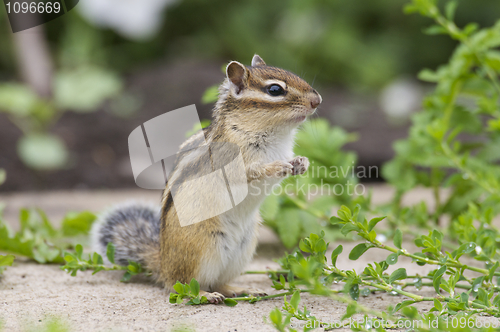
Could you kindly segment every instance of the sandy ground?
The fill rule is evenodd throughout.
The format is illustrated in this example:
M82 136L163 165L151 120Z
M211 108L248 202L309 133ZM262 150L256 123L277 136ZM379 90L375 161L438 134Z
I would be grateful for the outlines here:
M150 283L145 277L133 279L130 283L120 283L120 272L106 273L102 272L92 276L90 272L79 272L77 277L72 277L53 265L41 265L17 258L14 266L7 269L0 281L0 320L4 325L4 331L16 331L37 330L52 317L58 317L67 323L71 331L175 331L187 327L199 331L274 331L272 327L264 322L264 318L274 308L282 304L282 298L264 301L255 304L241 303L234 307L219 305L193 306L173 305L168 302L168 292ZM19 207L37 206L45 210L50 218L57 223L67 211L93 210L98 211L114 203L129 199L140 199L154 202L159 200L159 192L138 190L120 191L56 192L38 194L0 194L0 202L6 202L5 218L15 228ZM254 270L273 269L279 267L272 259L281 257L283 250L276 237L269 229L263 227L260 234L260 241L256 257L247 269ZM304 294L301 302L320 320L336 323L345 312L345 305L327 299ZM386 259L387 253L380 250L370 250L357 261L350 261L346 255L356 243L344 243L344 253L339 257L338 264L340 268L362 270L368 261ZM383 310L389 305L402 301L402 297L379 293L362 298L358 302L375 309ZM235 285L249 286L262 289L273 295L278 292L270 287L271 283L265 275L242 275L234 281ZM374 187L374 200L378 204L391 198L391 191L385 187ZM425 274L431 267L417 267L401 257L398 267L407 267L409 273ZM430 200L430 194L424 191L416 191L406 201ZM425 311L433 306L427 303L420 306Z

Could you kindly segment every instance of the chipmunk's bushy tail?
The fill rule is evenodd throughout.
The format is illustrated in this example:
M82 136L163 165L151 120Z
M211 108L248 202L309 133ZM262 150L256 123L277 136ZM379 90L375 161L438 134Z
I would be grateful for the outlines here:
M160 206L156 207L148 204L133 202L128 202L116 206L101 214L92 227L91 233L92 249L99 254L107 261L106 254L106 248L109 242L113 243L115 247L115 264L128 265L128 260L134 261L139 263L145 268L153 271L158 269L160 265Z

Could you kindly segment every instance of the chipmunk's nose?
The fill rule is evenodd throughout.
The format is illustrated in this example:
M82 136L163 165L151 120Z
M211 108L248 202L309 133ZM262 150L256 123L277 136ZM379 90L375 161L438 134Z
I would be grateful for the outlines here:
M322 100L322 99L319 93L315 90L313 90L314 94L311 100L311 106L313 109L318 107L321 104Z

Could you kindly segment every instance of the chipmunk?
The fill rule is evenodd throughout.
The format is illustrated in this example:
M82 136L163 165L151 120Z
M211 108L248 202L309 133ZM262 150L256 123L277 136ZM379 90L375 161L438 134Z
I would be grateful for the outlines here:
M183 203L173 200L170 183L175 176L189 168L193 171L193 157L188 154L180 155L162 196L161 208L139 204L120 205L101 215L94 225L92 231L93 249L105 257L106 247L110 241L115 245L115 261L125 265L132 259L153 272L157 281L169 289L178 281L188 284L193 277L200 283L200 295L205 296L210 303L220 303L226 298L246 294L258 296L266 295L262 291L229 286L229 282L241 274L252 258L256 249L258 228L261 224L259 208L269 190L263 188L277 185L284 178L290 175L300 175L307 171L309 164L307 157L293 156L294 136L298 126L314 113L322 101L320 94L301 78L288 71L267 65L260 56L254 55L250 68L234 60L226 66L226 77L219 89L219 97L213 109L213 121L210 126L189 138L180 148L193 147L204 138L205 144L217 142L230 142L238 147L243 158L249 191L245 199L229 211L195 224L181 227L176 211Z

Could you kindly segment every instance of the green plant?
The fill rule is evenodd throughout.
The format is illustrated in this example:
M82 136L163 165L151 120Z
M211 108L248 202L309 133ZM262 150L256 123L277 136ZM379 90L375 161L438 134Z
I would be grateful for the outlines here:
M190 305L191 304L205 304L209 302L205 296L200 296L200 287L198 282L193 278L189 284L184 284L177 282L173 287L177 293L170 293L169 298L169 302L178 304L182 303L184 298L189 298L189 300L186 304Z
M383 175L397 190L392 206L393 220L410 223L414 221L415 208L403 208L400 203L402 195L409 190L418 186L433 188L436 207L435 211L425 211L420 208L428 217L438 225L443 216L456 217L467 209L469 202L477 203L480 210L484 211L491 208L493 216L500 212L500 149L500 112L498 100L500 95L500 84L498 78L500 71L500 20L491 28L479 29L477 24L471 23L460 29L453 21L453 15L457 5L457 1L449 1L445 8L445 15L440 12L435 1L414 1L406 7L406 12L417 12L434 20L436 24L425 30L431 34L446 34L459 43L447 64L441 66L435 71L425 70L420 73L419 79L437 84L435 90L425 98L422 111L415 114L408 138L393 144L397 156L383 168ZM448 187L450 191L449 197L443 197L440 187Z
M58 41L58 48L54 49L53 57L45 58L37 52L42 50L35 49L33 56L42 70L42 79L47 91L42 94L37 93L35 88L26 82L18 82L13 80L0 82L0 112L5 113L9 119L23 134L17 143L17 154L25 165L36 170L53 170L70 166L70 154L62 138L50 131L64 113L68 111L79 113L95 112L107 100L118 103L123 99L127 99L126 105L120 105L120 109L126 110L138 106L133 97L123 97L123 81L119 74L103 62L100 56L104 47L96 31L85 24L71 13L72 18L60 32L62 36ZM38 68L33 68L24 63L25 57L16 55L15 36L10 32L1 37L6 47L2 52L0 59L10 58L20 68L36 77ZM41 29L36 41L42 45L46 43L45 30ZM43 75L44 67L55 68L49 75ZM1 13L0 17L6 17L6 13ZM23 48L22 52L30 52Z
M53 98L49 99L40 97L26 85L15 83L0 83L0 112L5 112L9 118L22 132L23 136L18 142L17 149L19 157L29 167L40 170L58 169L66 165L68 161L68 153L65 143L57 136L49 132L50 127L55 124L65 110L71 110L77 112L91 112L97 110L99 105L105 100L118 94L122 90L121 81L117 75L107 70L93 66L82 66L76 69L58 71L54 79Z
M388 0L381 2L352 1L348 2L334 2L287 0L275 4L263 0L237 3L226 0L207 3L196 0L188 0L169 9L166 24L167 36L161 36L171 44L183 46L186 53L197 54L202 53L215 58L228 58L241 61L250 60L249 54L258 53L270 64L278 65L301 74L314 74L317 82L339 84L356 90L377 89L396 77L403 75L412 75L424 66L431 66L444 62L455 43L444 38L434 39L421 36L420 29L423 19L416 16L403 19L399 13L404 0ZM461 22L473 20L485 24L490 24L500 7L496 2L463 1L458 17ZM177 35L173 32L179 24L189 25L189 29ZM175 54L177 47L170 51ZM162 42L160 37L157 42Z
M6 266L12 266L15 257L12 255L0 255L0 275L2 274Z
M101 271L108 271L121 270L125 272L121 280L123 282L128 282L132 276L143 272L149 274L149 271L144 271L140 264L131 260L127 266L119 265L115 264L115 246L110 242L108 242L106 256L112 265L112 266L105 265L102 256L97 253L89 254L88 260L83 259L83 248L81 244L76 245L74 253L65 252L63 257L66 264L60 267L60 268L73 276L76 276L78 271L94 270L93 275Z
M498 247L487 261L481 251L476 251L478 244L474 242L461 242L451 251L443 251L442 244L444 236L441 232L435 230L426 235L417 236L414 243L421 248L421 252L411 253L402 246L403 233L397 231L393 247L376 240L376 225L384 218L374 218L369 221L359 216L359 207L352 211L344 206L338 211L338 217L332 217L330 222L341 225L344 235L353 232L366 241L355 246L349 254L350 260L356 260L368 250L372 248L378 248L390 252L385 261L368 263L361 275L352 270L341 270L336 267L337 256L342 252L342 246L338 246L332 253L331 265L327 264L325 254L327 245L323 239L324 234L318 235L314 234L300 242L300 250L280 260L283 269L292 271L294 278L289 284L288 289L300 286L308 288L311 293L329 297L333 300L348 304L344 320L356 313L370 314L371 320L390 322L384 328L395 328L407 317L425 322L431 320L444 321L446 317L470 317L466 320L475 320L471 315L479 314L500 317L500 290L495 279L500 275L498 258L500 253ZM377 291L398 294L406 298L384 312L378 312L364 307L355 302L361 294L365 296ZM271 320L278 330L284 330L284 323L289 322L292 317L308 322L313 326L325 325L325 322L316 322L314 316L306 315L298 309L299 296L296 292L289 303L285 298L283 309L286 315L285 319L274 311L271 315ZM397 264L399 255L412 258L414 264L420 265L431 264L437 267L425 276L417 275L407 275L405 268L398 268L390 274L385 272L389 266ZM409 286L414 286L418 290L425 286L435 289L435 296L423 296L405 289ZM421 314L411 305L426 301L431 302L433 306L430 314ZM486 263L484 268L470 266L461 262L464 255L471 256ZM330 289L332 282L343 283L345 287L340 292L350 297L338 295L338 291ZM463 273L468 270L475 272L477 277L468 277ZM499 234L498 229L492 228L495 235ZM475 213L474 209L468 213Z
M73 213L68 213L63 221L60 229L55 229L48 219L44 212L38 209L34 210L22 209L20 212L20 230L14 233L0 215L0 251L27 257L41 263L62 263L63 259L61 255L64 250L73 248L75 241L83 237L86 237L95 218L95 215L89 212Z

